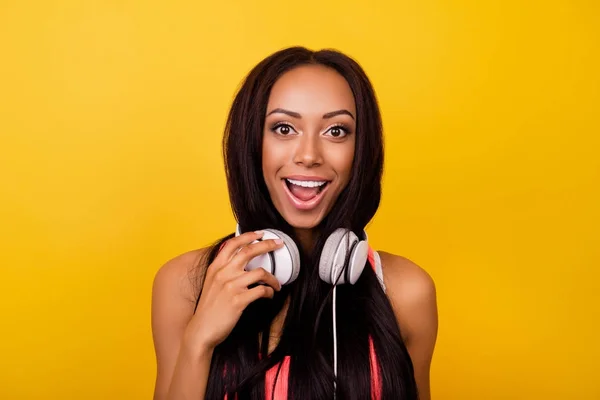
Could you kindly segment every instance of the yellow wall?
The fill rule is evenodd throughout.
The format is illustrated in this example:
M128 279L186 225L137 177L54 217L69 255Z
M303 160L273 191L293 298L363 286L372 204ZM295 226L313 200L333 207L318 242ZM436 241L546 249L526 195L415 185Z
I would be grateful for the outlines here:
M244 74L264 56L284 46L336 47L356 57L370 74L380 98L386 131L387 158L383 204L368 232L375 247L407 256L428 270L438 283L440 332L432 373L434 399L600 399L598 325L600 310L599 236L600 210L600 104L598 3L591 1L374 2L354 1L257 2L145 1L3 1L0 5L0 399L150 399L155 363L148 320L151 282L156 269L171 256L204 245L233 230L220 154L220 137L229 103Z

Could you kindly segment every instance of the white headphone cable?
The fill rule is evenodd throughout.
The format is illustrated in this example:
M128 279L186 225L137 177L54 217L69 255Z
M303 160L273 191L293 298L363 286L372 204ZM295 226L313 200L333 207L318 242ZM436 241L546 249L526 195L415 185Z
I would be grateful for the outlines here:
M336 291L337 285L334 285L333 292L333 302L332 300L333 308L333 314L332 318L333 322L333 348L334 370L334 399L336 398L337 368L337 331L336 324L337 326L336 319Z

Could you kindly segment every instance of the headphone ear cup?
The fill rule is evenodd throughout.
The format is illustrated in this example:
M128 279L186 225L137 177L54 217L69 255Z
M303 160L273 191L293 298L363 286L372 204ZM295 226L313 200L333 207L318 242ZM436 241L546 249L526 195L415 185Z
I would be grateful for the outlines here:
M325 283L334 284L337 280L337 284L345 284L345 274L341 273L344 266L347 251L352 247L353 242L359 240L352 232L342 228L338 228L329 236L325 243L320 257L319 266L319 276ZM347 235L350 235L349 241Z
M348 278L351 285L355 284L360 277L366 265L369 250L367 241L359 241L353 249L349 259L348 272Z
M289 284L296 280L299 274L300 268L300 257L298 248L292 238L286 234L278 230L272 229L265 229L264 232L263 239L275 239L279 238L283 240L284 246L272 252L274 264L274 275L282 285Z

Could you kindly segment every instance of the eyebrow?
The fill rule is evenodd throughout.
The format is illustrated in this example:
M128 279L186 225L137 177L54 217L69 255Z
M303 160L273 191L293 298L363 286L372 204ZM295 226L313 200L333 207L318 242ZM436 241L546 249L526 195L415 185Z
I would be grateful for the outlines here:
M292 111L280 108L275 108L266 115L268 116L275 113L280 113L288 115L294 118L300 119L303 117L299 113ZM338 115L349 115L352 119L356 119L348 110L344 109L340 109L335 111L329 112L323 115L323 119L329 119Z

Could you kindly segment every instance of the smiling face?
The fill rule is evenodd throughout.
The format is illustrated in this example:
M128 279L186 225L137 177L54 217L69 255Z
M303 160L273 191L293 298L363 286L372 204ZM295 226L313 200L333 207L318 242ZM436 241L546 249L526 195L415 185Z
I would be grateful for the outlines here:
M356 124L356 108L353 94L346 80L334 70L321 65L306 65L291 70L282 75L272 88L268 102L263 135L262 160L263 176L271 198L277 210L290 225L297 229L311 229L318 225L327 214L349 181L354 157Z

